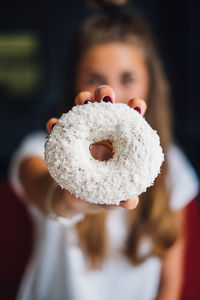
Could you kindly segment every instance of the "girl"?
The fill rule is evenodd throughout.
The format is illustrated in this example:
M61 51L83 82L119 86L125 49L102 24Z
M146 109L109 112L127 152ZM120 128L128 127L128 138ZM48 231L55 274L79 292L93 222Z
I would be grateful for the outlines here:
M34 219L36 227L34 249L18 293L18 299L56 300L71 299L77 300L120 299L144 300L148 299L171 300L179 298L182 284L184 247L184 207L197 193L197 181L193 170L181 152L173 143L170 125L171 119L169 104L169 87L151 35L147 27L140 19L128 12L117 11L94 16L84 23L73 44L73 55L70 60L70 88L67 92L66 105L74 105L68 101L75 99L75 105L87 105L87 101L106 101L126 103L143 115L148 105L146 118L153 128L157 130L165 153L166 161L162 167L161 173L152 187L140 197L140 202L138 206L138 198L126 199L120 203L120 207L112 207L90 204L55 186L48 172L43 158L45 133L41 132L33 134L26 139L14 157L11 169L11 180L14 187L27 204ZM109 156L109 148L97 145L90 152L97 160ZM69 221L71 226L67 227L49 217L50 210ZM50 132L57 119L50 119L46 129ZM85 214L84 220L76 218L79 214Z

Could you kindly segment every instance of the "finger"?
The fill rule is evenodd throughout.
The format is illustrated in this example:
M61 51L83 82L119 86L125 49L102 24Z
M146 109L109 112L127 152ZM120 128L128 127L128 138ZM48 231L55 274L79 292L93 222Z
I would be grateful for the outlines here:
M121 201L119 205L124 208L128 210L130 210L136 208L139 202L139 198L137 196L135 197L134 197L125 201Z
M100 86L95 90L94 95L95 100L94 98L94 100L98 102L102 102L101 101L114 103L115 101L115 95L114 91L110 86L106 85L102 85Z
M82 91L84 92L80 92L79 95L78 93L75 99L75 105L80 105L87 104L90 100L92 103L92 96L90 92L88 91Z
M49 134L50 133L51 133L52 130L55 124L57 123L58 119L56 118L51 118L46 124L46 128Z
M117 208L117 207L109 205L96 204L90 203L84 200L82 200L79 198L77 198L67 190L64 190L65 195L66 195L65 199L66 203L72 212L80 212L88 214L94 214L102 212L109 209L113 209Z
M144 100L137 98L135 98L128 101L128 106L136 110L143 116L145 114L147 106Z
M66 202L72 206L72 207L76 208L80 206L83 207L87 206L87 202L83 200L82 200L79 198L77 198L67 190L64 190L64 192L66 196Z

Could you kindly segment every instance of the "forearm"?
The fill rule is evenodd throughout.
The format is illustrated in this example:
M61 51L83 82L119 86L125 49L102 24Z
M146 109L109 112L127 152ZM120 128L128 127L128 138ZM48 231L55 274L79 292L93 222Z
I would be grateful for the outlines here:
M19 177L29 201L32 201L43 213L47 215L48 211L46 202L48 191L53 181L48 171L44 160L38 157L31 157L26 159L21 163L19 171ZM52 204L53 208L58 215L66 217L70 217L74 215L67 205L65 199L65 195L63 190L58 186L52 194Z
M181 295L182 287L183 283L185 252L185 245L186 241L185 236L185 208L178 212L177 213L177 219L179 223L180 229L180 233L178 238L174 245L168 250L163 260L163 264L162 269L160 286L156 300L179 300Z
M181 284L180 286L176 285L176 286L174 289L171 285L163 284L161 287L155 300L178 300L180 299L181 289Z
M47 193L48 188L51 184L52 180L47 170L45 163L42 158L36 157L31 157L23 160L20 166L19 171L19 177L23 187L26 195L27 195L27 200L31 201L44 213L46 213L45 201Z

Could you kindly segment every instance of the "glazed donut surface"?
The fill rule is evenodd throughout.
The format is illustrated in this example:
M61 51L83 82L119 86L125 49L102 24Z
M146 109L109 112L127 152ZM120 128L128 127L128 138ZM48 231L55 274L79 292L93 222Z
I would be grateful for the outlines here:
M45 160L49 171L54 180L63 188L68 190L78 198L85 200L91 203L118 205L121 200L126 200L142 193L146 191L147 187L151 186L159 173L161 165L164 159L159 137L142 116L136 111L125 104L117 103L94 102L73 107L68 113L63 114L54 127L45 144ZM113 152L113 156L107 161L101 161L94 159L90 152L90 146L101 141L108 141L112 144Z

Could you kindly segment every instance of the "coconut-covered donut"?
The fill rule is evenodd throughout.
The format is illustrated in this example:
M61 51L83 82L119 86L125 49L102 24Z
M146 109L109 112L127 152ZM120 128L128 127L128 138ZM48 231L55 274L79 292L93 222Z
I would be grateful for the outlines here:
M136 111L125 104L118 103L92 102L85 105L74 106L68 113L63 114L54 127L45 144L45 159L48 170L55 181L63 188L69 191L78 198L85 200L91 203L118 205L121 200L129 199L146 191L147 187L151 186L160 171L161 165L164 159L159 137L142 116ZM91 155L90 146L101 141L107 141L112 145L113 155L108 161L101 161L97 160Z

